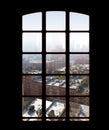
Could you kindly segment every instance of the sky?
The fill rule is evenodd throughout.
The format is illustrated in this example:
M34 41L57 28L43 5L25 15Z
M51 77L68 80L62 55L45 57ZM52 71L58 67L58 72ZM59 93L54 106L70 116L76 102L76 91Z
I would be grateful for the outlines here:
M38 51L36 52L41 52L42 46L42 34L40 33L23 33L22 35L22 39L23 45L22 43L23 48L22 46L23 52L27 52L25 51L30 52L32 51L33 52Z
M46 31L50 31L52 30L56 31L57 30L61 31L65 31L66 28L65 27L66 22L65 19L66 15L64 11L47 11L46 14ZM42 48L41 44L42 42L42 37L41 33L35 33L29 34L31 33L23 33L22 36L22 43L23 43L22 47L22 51L25 52L33 52L35 51L40 52ZM22 30L25 31L29 30L34 31L41 31L42 29L42 13L40 12L36 13L29 14L22 16ZM87 15L78 13L70 12L69 15L70 16L69 23L70 25L69 30L72 31L78 31L79 29L85 31L89 31L89 16ZM85 46L85 50L83 51L88 52L89 50L89 34L87 33L73 33L75 32L69 34L70 37L69 42L70 40L70 51L72 51L71 49L72 48L74 47L76 49L74 50L73 51L81 51L83 45L83 49ZM46 42L47 48L46 48L48 52L53 50L53 48L57 48L58 45L62 47L65 50L66 45L65 44L66 38L65 33L52 33L48 32L46 35ZM38 49L33 49L36 48ZM39 49L38 47L39 45Z

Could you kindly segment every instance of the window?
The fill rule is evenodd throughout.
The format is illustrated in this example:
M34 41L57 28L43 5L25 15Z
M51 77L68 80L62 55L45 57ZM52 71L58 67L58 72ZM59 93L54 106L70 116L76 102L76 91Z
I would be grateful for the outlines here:
M90 47L90 36L89 19L89 15L74 12L64 11L42 11L44 12L39 12L28 14L22 16L22 120L25 121L90 121Z

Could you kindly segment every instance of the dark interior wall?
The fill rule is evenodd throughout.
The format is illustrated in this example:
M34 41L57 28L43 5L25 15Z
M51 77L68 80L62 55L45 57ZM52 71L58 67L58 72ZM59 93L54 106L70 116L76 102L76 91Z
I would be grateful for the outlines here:
M17 38L16 43L16 50L20 50L16 53L16 59L17 69L15 70L16 72L17 81L16 82L16 88L20 89L19 90L16 94L17 100L18 101L16 106L17 106L17 126L21 126L18 128L21 128L22 124L20 121L20 118L21 108L19 104L21 104L21 95L22 91L21 82L21 66L21 54L22 38L21 40L22 34L22 15L23 15L35 12L44 11L51 11L55 10L62 11L70 11L87 14L90 15L92 25L91 23L91 50L94 50L93 53L95 52L95 49L93 49L93 46L96 46L92 43L95 43L95 36L93 39L93 34L94 36L96 32L95 31L96 24L95 11L96 6L94 2L88 0L84 1L86 0L50 0L51 1L45 0L22 0L20 3L20 0L18 1L16 1L16 34ZM96 82L92 83L93 79L96 79L94 70L93 69L92 70L93 66L91 61L91 74L93 74L93 78L92 76L90 80L91 84L91 105L91 114L92 122L88 122L86 125L85 121L83 126L82 123L79 125L75 123L72 123L72 122L66 125L66 123L65 123L64 128L70 128L70 127L78 129L80 125L82 129L93 129L95 124L94 122L95 120L94 116L95 110L92 108L96 108L95 105L95 86ZM62 128L61 125L56 125L56 123L53 125L48 124L48 128ZM45 128L47 128L45 123L43 125L39 123L38 125L35 125L35 128L40 129L40 127ZM95 56L92 55L91 57L93 60L94 62ZM30 124L28 126L30 129L32 125ZM25 127L23 128L26 128L26 126L24 125Z
M48 11L52 10L50 11L55 10L59 10L61 11L68 10L72 11L77 12L88 14L90 15L94 11L93 8L94 7L92 2L83 0L82 1L78 0L73 1L75 0L32 0L30 1L16 2L16 7L18 8L16 8L19 13L23 15L26 14L35 12L39 11L48 10Z

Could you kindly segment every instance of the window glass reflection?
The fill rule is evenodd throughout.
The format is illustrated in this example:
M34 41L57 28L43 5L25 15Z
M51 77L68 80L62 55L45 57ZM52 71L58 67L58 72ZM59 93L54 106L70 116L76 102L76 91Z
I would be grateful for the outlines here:
M50 12L46 12L46 30L65 30L65 12L57 11L48 11Z
M33 31L36 30L41 30L42 28L42 14L40 11L39 13L35 13L27 14L22 16L22 30L26 30L24 31L29 30Z
M89 16L84 14L72 12L70 12L70 30L76 30L74 31L79 30L85 30L83 31L87 30L88 32L89 28Z

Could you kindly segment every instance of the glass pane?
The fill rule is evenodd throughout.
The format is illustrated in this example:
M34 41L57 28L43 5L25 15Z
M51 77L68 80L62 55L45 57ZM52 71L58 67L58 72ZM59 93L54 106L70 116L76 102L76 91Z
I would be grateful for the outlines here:
M49 52L65 52L65 33L47 33L46 36L46 47L47 45L46 51Z
M66 69L65 65L66 67L65 63L66 64L65 58L65 54L47 54L46 59L46 73L51 74L65 74Z
M82 118L84 117L80 118L81 117L77 118L74 118L76 119L72 118L71 117L70 121L89 121L89 118L86 117Z
M89 33L70 33L70 52L89 52Z
M25 30L32 30L30 31L35 30L41 30L42 28L42 13L40 12L38 13L33 13L25 15L22 16L22 29Z
M70 105L69 103L70 107L70 112L69 110L70 117L89 117L89 97L70 97ZM79 122L79 119L78 120Z
M89 76L83 76L79 75L73 76L74 75L70 76L69 89L70 87L70 95L73 95L71 96L76 95L89 95Z
M66 121L65 117L59 118L61 117L56 118L58 117L52 117L54 118L50 117L48 117L47 116L46 121Z
M47 108L46 111L46 117L49 118L49 121L57 121L62 120L60 121L65 121L64 117L66 117L66 104L65 97L46 97L46 100L50 102L49 105L50 103L49 107L45 107ZM59 120L58 117L61 117ZM46 105L47 106L48 106L47 102Z
M42 76L30 76L26 75L28 76L23 76L22 79L22 94L25 95L31 95L29 96L33 95L40 96L42 95Z
M25 74L38 74L42 73L42 56L39 54L23 54L22 61L23 59L22 64L22 72Z
M22 121L42 121L42 118L33 117L29 117L27 118L23 118Z
M65 12L59 11L49 11L51 12L46 12L46 30L65 30Z
M42 117L42 99L41 98L31 97L23 97L22 100L22 117L37 117L35 118L24 118L23 121L37 121L38 119L38 122L40 118L36 118L38 117Z
M23 44L23 52L41 52L42 48L42 34L40 33L23 33L22 36L23 42L22 46Z
M89 74L89 54L70 54L70 73L73 74Z
M59 75L55 76L47 76L46 79L46 95L51 95L51 96L56 95L60 96L59 95L61 96L64 95L65 97L66 91L66 81L65 76Z
M70 30L87 30L88 32L89 28L89 16L85 14L78 13L70 12Z

